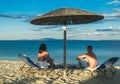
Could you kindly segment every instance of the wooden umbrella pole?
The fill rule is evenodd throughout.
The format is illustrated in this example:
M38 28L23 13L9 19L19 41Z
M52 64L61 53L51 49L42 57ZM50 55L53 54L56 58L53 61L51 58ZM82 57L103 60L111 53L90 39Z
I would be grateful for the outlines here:
M66 31L67 27L66 29L66 23L63 27L64 33L64 60L63 58L64 62L64 68L66 68Z

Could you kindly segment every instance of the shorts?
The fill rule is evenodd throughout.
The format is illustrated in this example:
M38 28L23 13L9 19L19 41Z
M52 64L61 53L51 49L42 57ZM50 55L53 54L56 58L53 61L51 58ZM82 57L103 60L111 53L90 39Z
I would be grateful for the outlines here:
M81 68L87 68L88 66L88 61L85 57L85 59L82 59L78 60L78 67Z
M42 68L48 68L48 65L46 61L37 61L37 63L36 64Z

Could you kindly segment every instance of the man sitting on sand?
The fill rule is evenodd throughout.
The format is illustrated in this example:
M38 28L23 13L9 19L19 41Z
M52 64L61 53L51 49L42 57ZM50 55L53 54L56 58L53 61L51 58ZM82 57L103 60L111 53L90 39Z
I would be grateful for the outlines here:
M92 50L92 46L90 44L87 48L87 50L88 52L82 55L78 56L77 57L78 62L78 66L83 67L86 69L90 70L94 70L92 69L96 68L97 64L97 58L95 54L94 54Z

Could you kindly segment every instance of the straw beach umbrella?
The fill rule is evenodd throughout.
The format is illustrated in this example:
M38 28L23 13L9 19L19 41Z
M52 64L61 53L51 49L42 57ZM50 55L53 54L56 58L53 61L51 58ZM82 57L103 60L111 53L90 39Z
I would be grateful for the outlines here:
M63 65L64 63L64 68L66 68L66 37L67 25L70 24L81 24L93 22L100 20L102 20L104 17L101 15L90 12L85 11L83 10L72 8L59 8L61 9L57 9L49 12L43 15L37 17L31 20L31 23L37 25L65 25L63 26L64 34L64 55L63 59L64 61Z

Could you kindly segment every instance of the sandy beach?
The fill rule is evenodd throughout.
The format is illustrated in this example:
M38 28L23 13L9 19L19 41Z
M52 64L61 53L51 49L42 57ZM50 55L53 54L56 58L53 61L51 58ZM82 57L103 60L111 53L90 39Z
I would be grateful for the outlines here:
M105 77L104 75L103 77L103 75L100 71L99 73L97 72L91 72L86 70L74 69L45 69L39 70L35 69L30 72L27 72L25 68L23 71L23 73L20 69L20 68L24 62L20 61L4 60L0 60L0 84L119 84L120 82L120 66L115 66L114 70L116 71L115 76L112 76L111 72L107 72Z

